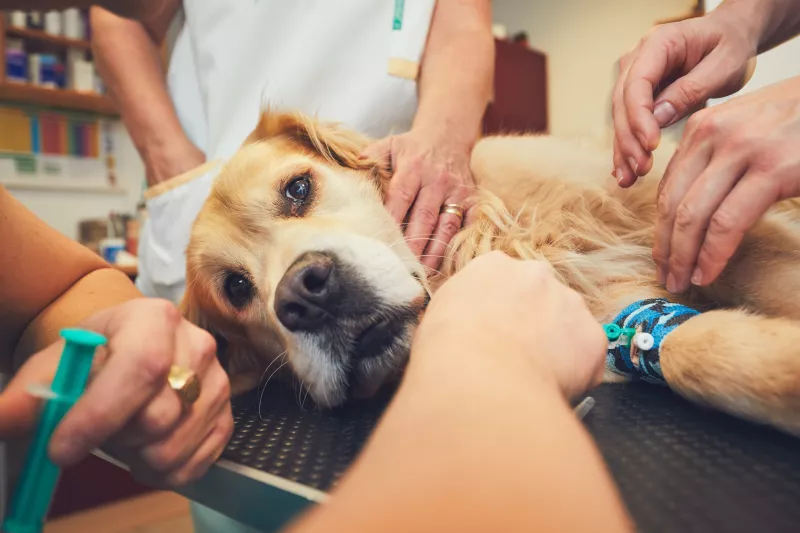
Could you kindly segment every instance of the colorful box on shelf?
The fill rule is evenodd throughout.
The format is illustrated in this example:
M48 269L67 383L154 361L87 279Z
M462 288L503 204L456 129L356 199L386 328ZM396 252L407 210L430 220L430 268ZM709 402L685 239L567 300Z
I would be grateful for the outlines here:
M66 156L96 159L100 157L100 142L101 128L98 120L87 117L74 116L48 111L35 111L9 107L0 107L0 151L5 152Z
M66 79L64 66L56 56L48 54L40 55L39 63L41 68L40 77L40 84L44 87L53 89L64 88Z
M10 48L6 50L6 80L10 82L21 83L26 83L28 80L28 64L26 55L24 51Z

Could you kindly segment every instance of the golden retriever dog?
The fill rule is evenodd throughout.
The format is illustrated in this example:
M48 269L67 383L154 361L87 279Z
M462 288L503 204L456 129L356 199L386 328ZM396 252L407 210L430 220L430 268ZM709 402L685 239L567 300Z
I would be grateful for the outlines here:
M187 253L187 287L182 307L189 320L227 339L230 379L235 394L255 388L265 373L286 365L317 404L326 409L369 394L400 375L410 351L411 339L430 295L438 285L478 255L497 249L515 257L546 261L563 282L581 293L599 322L608 323L626 306L641 299L664 298L705 311L677 327L662 344L660 364L669 387L693 401L800 435L800 238L798 211L790 201L777 206L752 230L715 284L672 296L657 284L652 249L659 172L655 171L628 190L619 189L608 173L609 151L549 136L500 136L483 138L473 150L471 167L479 188L471 222L452 240L440 272L430 278L406 245L401 230L383 207L383 191L390 175L380 163L358 157L370 140L354 132L298 114L266 111L240 150L224 165L195 223ZM621 379L607 372L606 381Z

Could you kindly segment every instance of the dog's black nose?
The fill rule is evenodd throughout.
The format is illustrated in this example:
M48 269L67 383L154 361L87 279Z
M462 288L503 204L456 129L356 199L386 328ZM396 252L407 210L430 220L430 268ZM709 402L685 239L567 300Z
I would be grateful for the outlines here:
M299 257L287 270L277 287L275 295L275 311L280 322L290 331L314 331L324 324L333 311L338 295L335 267L333 260L326 255L314 252L308 252Z

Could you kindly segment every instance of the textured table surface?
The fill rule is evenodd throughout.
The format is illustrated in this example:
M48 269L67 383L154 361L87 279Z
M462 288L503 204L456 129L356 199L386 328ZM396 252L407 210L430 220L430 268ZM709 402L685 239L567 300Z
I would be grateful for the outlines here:
M601 451L641 532L800 532L800 440L697 407L656 385L605 385L592 392L597 404L584 420ZM236 430L223 458L324 491L333 487L361 448L389 400L389 395L334 411L321 411L302 405L296 393L271 384L259 402L257 394L239 398L235 403Z

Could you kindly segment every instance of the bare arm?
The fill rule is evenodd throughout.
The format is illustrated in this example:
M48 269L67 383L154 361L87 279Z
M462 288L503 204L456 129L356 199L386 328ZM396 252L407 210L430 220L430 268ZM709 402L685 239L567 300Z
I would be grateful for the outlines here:
M481 125L492 87L494 62L494 45L491 29L491 12L489 0L439 0L436 4L422 61L419 83L419 105L410 131L375 142L366 152L370 158L392 161L393 177L386 192L385 207L399 224L408 221L405 231L406 240L414 254L418 256L426 267L438 269L450 241L461 227L461 218L451 213L442 213L443 206L449 204L469 210L474 183L469 164L471 150L481 133Z
M112 269L94 253L49 227L21 205L4 189L0 186L0 233L3 237L3 250L0 254L0 350L0 370L8 372L12 366L12 357L16 352L17 362L56 340L60 328L76 324L95 312L133 298L141 296L124 274Z
M632 530L623 505L592 441L552 383L542 377L530 378L530 367L516 367L511 359L486 357L486 353L500 354L515 347L486 332L483 344L475 345L475 334L458 346L451 343L415 345L412 362L402 386L365 451L328 502L319 507L289 530L293 533L380 531L385 533L458 531L463 533L493 531L626 532ZM461 353L457 371L443 354ZM574 512L579 501L580 512Z
M792 38L800 32L800 1L796 0L727 0L718 7L716 11L738 18L742 22L742 27L747 29L758 44L758 52L762 53Z
M152 186L196 167L204 161L204 155L188 138L182 128L167 90L164 71L159 52L159 45L163 40L170 23L180 5L180 0L152 0L150 4L158 4L159 9L153 9L154 15L149 15L140 22L118 16L106 10L96 7L91 9L91 22L93 30L93 49L98 69L146 166L148 186Z
M446 133L447 137L462 135L457 139L471 148L480 134L481 123L492 90L494 63L494 45L491 29L491 6L489 0L439 0L435 8L428 40L422 62L420 78L420 101L413 128Z

